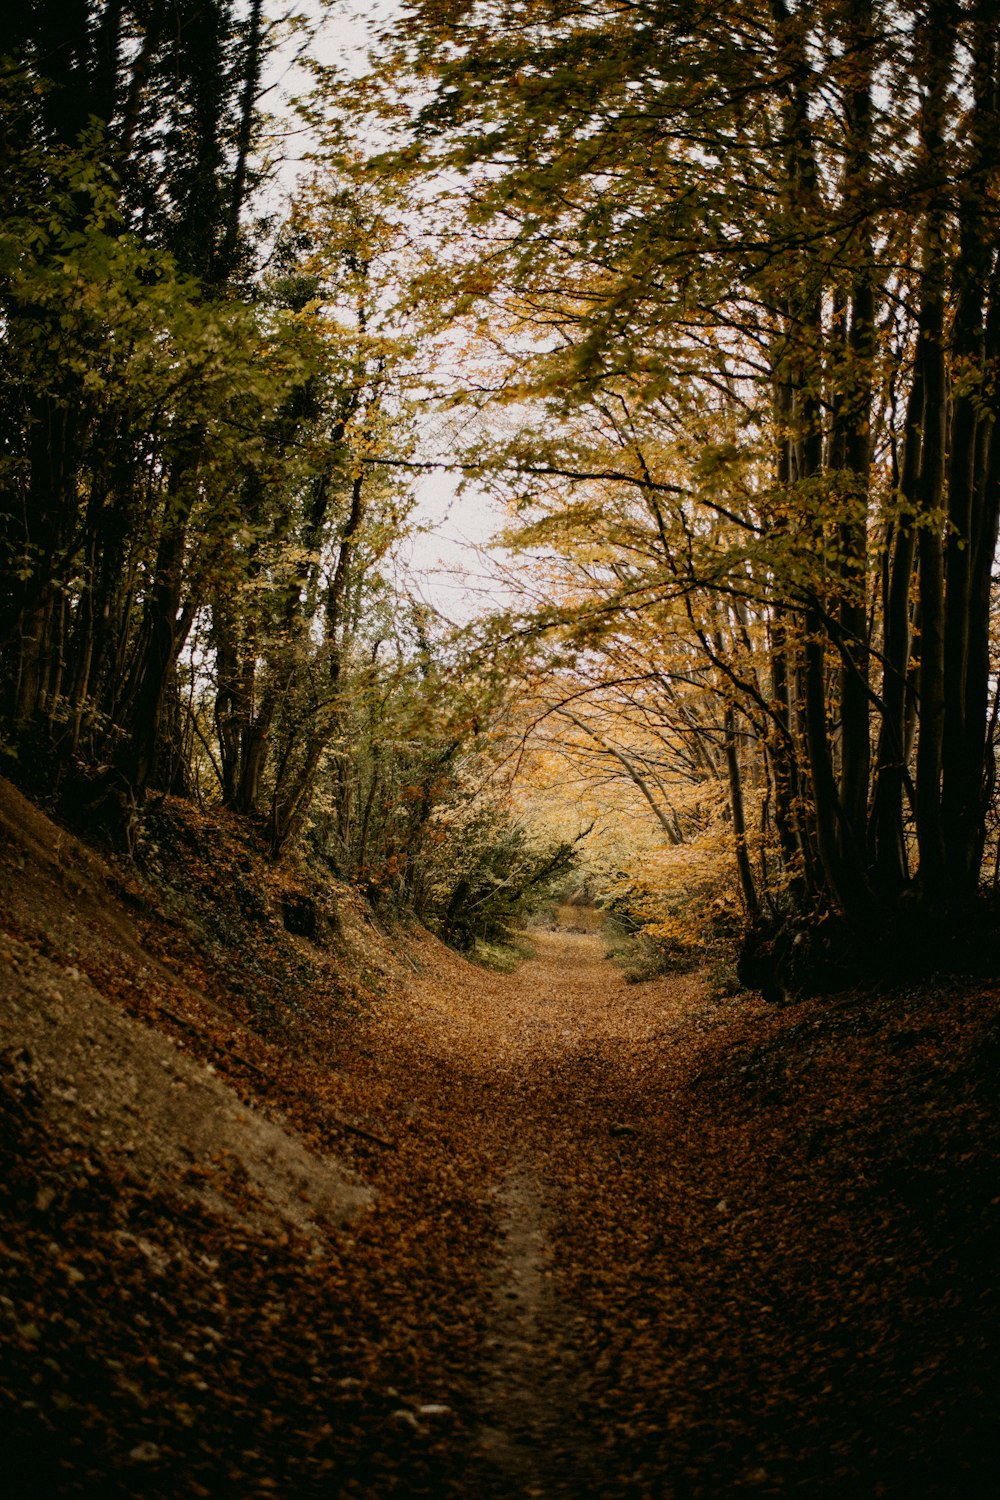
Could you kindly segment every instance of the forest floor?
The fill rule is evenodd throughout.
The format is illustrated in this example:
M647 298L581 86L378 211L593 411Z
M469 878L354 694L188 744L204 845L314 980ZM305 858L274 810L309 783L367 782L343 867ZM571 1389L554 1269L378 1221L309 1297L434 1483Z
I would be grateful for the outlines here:
M996 1108L1000 1021L997 989L961 980L770 1007L754 995L715 998L696 974L627 984L592 933L535 932L534 956L509 976L478 969L422 932L380 935L350 892L297 885L257 861L234 825L175 806L153 820L137 869L104 861L0 784L0 1473L3 1495L322 1496L580 1497L889 1496L970 1500L1000 1493L1000 1112ZM314 939L288 933L310 901L319 901Z

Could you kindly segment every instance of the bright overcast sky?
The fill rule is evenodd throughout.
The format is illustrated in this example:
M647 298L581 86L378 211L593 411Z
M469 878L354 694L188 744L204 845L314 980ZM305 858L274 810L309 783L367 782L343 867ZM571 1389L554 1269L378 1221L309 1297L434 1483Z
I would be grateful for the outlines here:
M505 591L482 550L507 517L487 496L469 486L459 495L457 480L449 474L425 474L416 484L418 533L398 549L399 580L448 618L463 622L499 603ZM314 51L322 62L358 72L363 69L368 46L376 31L384 27L399 10L398 0L377 0L366 7L347 1L330 9L321 21ZM279 176L289 191L304 164L290 140L285 169ZM278 87L286 97L301 85L301 77L285 65ZM315 16L320 11L314 0L306 0L301 11ZM307 148L304 135L300 150Z

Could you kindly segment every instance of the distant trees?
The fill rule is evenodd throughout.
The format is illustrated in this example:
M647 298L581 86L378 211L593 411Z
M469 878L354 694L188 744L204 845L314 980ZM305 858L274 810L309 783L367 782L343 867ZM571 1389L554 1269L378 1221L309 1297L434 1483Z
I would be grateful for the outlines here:
M399 33L396 75L418 79L401 161L442 173L465 218L449 248L457 314L479 354L475 398L518 406L468 460L492 465L538 519L524 540L558 552L579 575L543 621L585 647L622 631L646 636L648 670L674 682L692 677L672 644L683 633L722 738L746 912L838 917L858 941L904 926L915 897L923 927L959 928L979 891L994 770L996 710L990 624L1000 485L996 374L1000 347L998 40L992 8L981 0L787 0L701 9L668 1L441 5L412 0ZM758 827L743 829L746 779L762 789Z

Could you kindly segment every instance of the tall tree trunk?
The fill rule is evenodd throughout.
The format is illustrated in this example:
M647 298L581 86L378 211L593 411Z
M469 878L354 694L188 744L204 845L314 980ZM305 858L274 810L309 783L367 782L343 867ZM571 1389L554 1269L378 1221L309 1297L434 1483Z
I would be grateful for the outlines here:
M871 461L870 422L875 334L874 259L870 227L873 36L871 0L848 0L844 66L847 143L843 197L845 210L856 222L848 249L852 264L851 290L845 356L845 376L840 396L837 425L847 513L840 527L842 590L837 608L842 664L840 672L841 764L840 799L843 810L842 855L850 865L861 870L867 863L865 834L871 764L870 729L868 614L867 608L869 477Z
M945 122L954 40L955 10L949 0L931 0L917 44L925 91L921 123L921 138L934 187L924 221L921 274L921 323L924 366L921 462L917 484L918 568L920 591L919 642L919 735L917 749L915 804L920 861L919 882L921 893L932 908L943 906L947 897L947 866L941 803L941 788L945 709L945 665L944 522L948 400L945 346L945 249L947 205L939 184L944 181Z
M912 644L911 599L917 532L912 522L921 457L921 435L924 405L924 361L927 344L920 329L906 415L898 511L893 533L883 609L883 667L881 687L882 708L877 746L874 793L870 825L870 838L876 883L886 898L895 898L909 882L909 866L904 827L904 797L910 748L907 722L912 714L911 648Z
M743 903L748 918L754 921L760 917L760 902L753 875L749 854L741 772L735 726L735 713L732 704L727 702L724 713L724 742L730 805L732 815L736 863Z
M235 267L239 236L240 218L247 192L248 169L256 111L256 102L261 76L263 34L262 17L262 0L250 0L250 9L244 28L247 34L245 43L243 80L236 145L237 153L232 175L232 185L223 240L219 257L219 275L224 279L232 275Z
M180 438L164 500L161 530L151 586L144 607L135 672L128 700L129 738L118 763L135 795L141 799L151 783L162 738L165 694L194 618L190 602L182 612L181 605L189 522L197 493L197 475L205 433L197 424Z
M946 583L944 659L945 703L942 755L942 811L949 889L957 906L968 903L977 890L985 833L983 787L988 688L988 583L984 592L982 560L996 548L997 517L989 454L993 441L993 421L984 404L996 379L996 349L986 349L986 300L998 243L995 221L982 210L996 184L998 163L996 88L997 43L995 21L980 3L972 30L974 61L974 104L969 125L973 163L959 190L959 252L954 276L955 310L952 330L953 366L962 376L953 394L948 482L948 528L945 565Z

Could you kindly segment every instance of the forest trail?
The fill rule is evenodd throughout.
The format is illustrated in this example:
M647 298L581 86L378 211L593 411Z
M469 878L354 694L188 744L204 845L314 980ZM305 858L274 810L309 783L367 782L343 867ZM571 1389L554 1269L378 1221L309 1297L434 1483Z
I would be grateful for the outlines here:
M633 1146L642 1132L648 1137L655 1123L633 1086L636 1054L658 1042L703 998L703 983L683 976L643 986L627 985L596 935L564 931L533 932L534 956L511 975L494 975L437 950L424 973L408 985L403 1044L462 1076L465 1118L455 1121L479 1170L486 1170L486 1191L495 1206L496 1251L486 1278L481 1367L472 1377L470 1396L478 1428L466 1478L469 1495L574 1497L599 1492L609 1481L598 1433L584 1418L585 1401L601 1378L599 1353L609 1345L599 1306L591 1303L558 1271L561 1254L593 1272L606 1255L616 1227L593 1213L609 1183L624 1200L648 1199L651 1186Z
M486 1208L477 1245L460 1220L466 1263L480 1268L454 1318L475 1328L476 1358L457 1374L469 1420L468 1443L445 1466L455 1493L490 1497L573 1497L638 1493L676 1478L680 1449L669 1441L689 1392L664 1382L664 1363L674 1363L674 1337L661 1342L665 1323L684 1326L675 1306L676 1265L665 1202L687 1203L668 1165L689 1125L674 1116L669 1102L690 1068L690 1046L717 1010L698 976L677 975L638 985L627 983L595 934L566 931L533 932L533 956L511 975L479 969L425 937L413 946L415 971L399 1004L386 1008L372 1034L367 1092L393 1085L413 1093L405 1113L424 1139L447 1142L449 1169L461 1194Z
M996 1393L1000 1386L998 992L975 982L768 1006L755 994L719 997L695 974L627 984L594 934L534 932L534 956L509 975L482 970L420 930L380 934L365 906L342 887L322 943L287 935L279 921L286 888L253 883L244 845L211 818L178 823L171 885L142 887L127 870L114 870L0 784L0 1414L7 1494L27 1496L286 1496L314 1500L717 1500L720 1496L993 1500L1000 1471Z
M949 1061L953 1105L922 1104L928 1076L910 1049L935 1058L936 1086L944 1081L943 1056L968 1021L915 1021L904 997L804 1004L781 1012L752 996L719 1000L698 974L627 983L594 934L533 932L534 957L509 976L479 970L428 937L414 940L407 992L374 1019L364 1059L365 1094L396 1115L399 1150L385 1177L408 1177L403 1199L380 1198L367 1227L382 1226L378 1252L410 1267L409 1291L394 1303L440 1402L462 1415L446 1435L422 1434L437 1475L426 1491L494 1500L632 1500L732 1496L986 1496L998 1471L990 1411L993 1359L985 1330L996 1317L989 1265L996 1245L990 1158L971 1145L978 1132L994 1133L987 1096L972 1119L976 1046ZM422 1201L444 1176L439 1215L391 1248L382 1235L423 1174ZM958 1250L941 1225L965 1209L942 1201L954 1190L971 1205ZM371 1493L422 1494L421 1481L406 1473ZM433 1354L424 1336L436 1321L435 1294L448 1302Z

